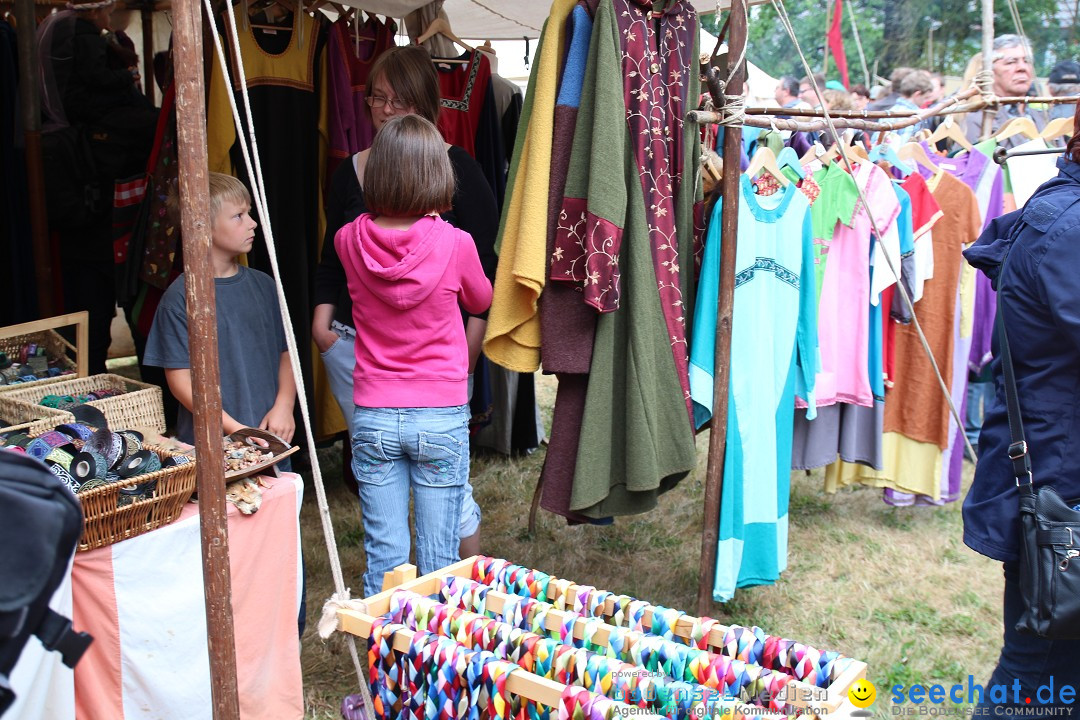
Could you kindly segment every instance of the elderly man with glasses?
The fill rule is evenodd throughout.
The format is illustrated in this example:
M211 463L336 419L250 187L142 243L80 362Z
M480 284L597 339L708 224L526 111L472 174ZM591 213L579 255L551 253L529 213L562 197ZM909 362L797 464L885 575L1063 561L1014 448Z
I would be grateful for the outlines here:
M1019 35L1007 34L996 37L993 43L993 91L998 97L1027 95L1035 79L1035 75L1031 47L1027 40ZM1030 117L1040 131L1048 121L1045 111L1031 107L1027 104L1002 105L994 114L990 134L996 132L1011 120L1018 117ZM982 138L983 112L968 113L964 133L973 143ZM1027 141L1026 137L1016 135L1005 140L1001 145L1010 148Z

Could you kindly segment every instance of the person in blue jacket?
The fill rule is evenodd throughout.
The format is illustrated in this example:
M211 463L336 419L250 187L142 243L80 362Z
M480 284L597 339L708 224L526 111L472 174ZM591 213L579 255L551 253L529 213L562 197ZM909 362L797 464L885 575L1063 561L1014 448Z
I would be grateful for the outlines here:
M1023 422L1036 485L1052 485L1070 505L1080 500L1080 136L1075 133L1058 165L1059 175L1041 186L1023 208L997 218L964 254L969 263L989 276L1001 297L1001 312L1013 357ZM979 456L974 481L963 504L964 542L973 550L1004 563L1004 642L999 661L986 688L995 685L1008 685L1008 703L994 703L987 694L981 705L1013 704L1013 683L1018 680L1021 688L1016 704L1024 708L1026 697L1035 702L1037 690L1053 679L1055 689L1068 684L1080 692L1080 640L1049 640L1018 632L1015 627L1022 612L1018 559L1021 540L1018 493L1008 454L1010 441L1002 368L995 336L992 367L996 395L987 408L979 442ZM1074 129L1080 126L1080 110L1074 110ZM1052 704L1062 702L1056 690Z

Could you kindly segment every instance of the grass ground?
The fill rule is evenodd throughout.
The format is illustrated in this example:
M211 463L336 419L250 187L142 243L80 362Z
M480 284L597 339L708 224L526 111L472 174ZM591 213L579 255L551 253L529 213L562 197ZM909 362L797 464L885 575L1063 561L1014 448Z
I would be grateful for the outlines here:
M880 490L862 488L826 495L821 475L792 474L789 567L777 585L739 590L730 603L714 606L711 615L729 624L757 625L770 632L866 661L881 699L893 684L965 683L969 674L985 683L1001 646L1001 566L964 547L959 503L939 508L892 508L882 503ZM483 513L482 551L586 584L693 612L698 582L707 437L699 438L699 471L662 497L659 509L645 515L621 519L610 527L567 527L560 518L541 512L535 535L527 534L528 509L545 451L518 458L485 455L473 458L472 478ZM301 516L308 584L308 629L301 644L308 718L338 718L341 698L356 691L357 683L344 639L339 634L324 643L313 630L323 602L334 591L313 489L307 490ZM363 569L362 530L358 503L341 481L341 444L320 450L320 459L346 582L357 591ZM554 380L538 375L538 397L548 423L554 396ZM878 700L878 715L884 717L886 703Z

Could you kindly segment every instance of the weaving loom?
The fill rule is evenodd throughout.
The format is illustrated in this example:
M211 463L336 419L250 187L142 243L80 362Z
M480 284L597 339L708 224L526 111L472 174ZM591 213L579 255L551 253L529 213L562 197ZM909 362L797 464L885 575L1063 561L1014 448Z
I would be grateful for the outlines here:
M375 709L380 719L406 717L418 720L486 717L550 720L553 709L560 720L610 720L616 716L726 718L743 716L766 717L800 714L844 718L854 710L847 697L848 688L867 673L865 663L766 633L759 628L728 627L708 618L700 618L484 556L475 556L418 579L411 565L387 574L382 592L363 601L368 611L338 610L339 629L369 639L368 669Z

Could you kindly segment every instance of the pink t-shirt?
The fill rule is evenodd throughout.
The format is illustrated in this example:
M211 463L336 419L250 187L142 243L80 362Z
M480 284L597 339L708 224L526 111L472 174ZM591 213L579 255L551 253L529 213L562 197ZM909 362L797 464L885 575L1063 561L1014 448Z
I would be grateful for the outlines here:
M869 378L868 361L869 347L870 269L870 252L873 227L866 209L859 201L851 227L837 224L829 250L823 279L818 312L818 335L821 367L816 380L816 403L819 408L839 402L870 407L874 402ZM855 180L865 197L880 232L887 233L896 222L901 207L886 172L870 162L864 162L856 169Z

